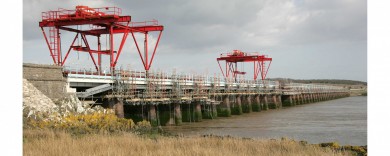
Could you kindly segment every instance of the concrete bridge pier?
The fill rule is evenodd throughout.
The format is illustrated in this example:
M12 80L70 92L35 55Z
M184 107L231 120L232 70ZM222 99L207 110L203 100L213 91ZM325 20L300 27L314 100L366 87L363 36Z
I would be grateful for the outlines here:
M115 115L119 118L124 118L124 112L123 101L116 98L112 98L114 99L108 99L108 106L110 109L114 109Z
M316 102L320 102L321 100L321 98L320 93L317 93L315 94L316 98Z
M293 99L292 95L282 95L282 103L283 107L289 106L293 106Z
M317 102L315 100L315 96L313 92L311 95L311 103Z
M318 93L318 97L319 101L323 101L322 97L322 93Z
M281 95L276 95L277 100L278 104L278 107L280 108L284 107L282 105L282 100Z
M301 99L299 94L294 96L296 97L296 98L295 102L296 100L296 105L298 105L302 104Z
M293 95L293 102L294 106L299 105L299 99L298 95Z
M311 98L310 93L306 93L308 94L305 94L306 101L307 103L311 103Z
M300 96L301 102L301 104L305 104L306 102L305 97L304 99L304 95L303 92Z
M264 110L268 110L269 108L268 106L268 102L267 95L261 95L260 97L261 105L261 109Z
M251 97L250 95L246 95L244 96L243 97L243 112L246 113L251 113L252 111L252 104Z
M202 113L201 102L199 101L195 101L195 103L194 114L195 112L194 117L195 122L201 122L202 120Z
M306 102L305 94L303 92L301 95L301 103L303 104L307 103Z
M212 118L217 118L218 116L217 109L217 105L215 104L211 104L212 114Z
M252 108L254 112L260 112L261 110L261 104L260 95L258 94L254 96L253 99Z
M301 105L302 103L302 99L301 94L296 95L297 97L297 105Z
M182 125L182 117L181 108L179 103L174 103L174 111L175 121L175 125L178 125L176 126Z
M239 115L243 114L242 103L242 98L241 100L242 96L241 95L237 95L236 97L235 95L235 99L234 101L236 102L232 103L231 108L231 114L235 115Z
M277 109L278 108L277 104L278 105L276 97L276 95L270 95L269 98L270 96L269 107L271 109Z
M231 115L230 102L229 97L228 95L224 95L223 97L222 95L222 104L220 104L217 110L219 118L220 117L230 117Z
M150 123L153 127L158 126L157 116L156 111L156 106L152 104L149 104L148 118L149 118Z

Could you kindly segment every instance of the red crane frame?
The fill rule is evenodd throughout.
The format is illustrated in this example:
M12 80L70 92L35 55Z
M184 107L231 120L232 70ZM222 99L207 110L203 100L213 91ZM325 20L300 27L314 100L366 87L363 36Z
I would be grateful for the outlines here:
M110 65L111 71L114 71L119 57L123 49L123 47L130 32L131 33L138 52L143 64L145 70L148 71L152 64L164 26L158 24L157 20L141 22L131 22L131 16L121 16L122 9L115 7L91 8L87 6L76 6L76 10L67 10L59 8L58 11L54 11L42 12L42 21L38 22L48 47L49 51L54 63L59 66L64 66L69 54L72 50L82 52L88 52L94 64L97 71L101 73L101 55L108 55L110 58ZM62 59L60 30L76 33L72 43L66 53L64 58ZM158 38L153 51L151 59L149 59L148 43L148 33L155 31L159 32ZM100 36L104 34L109 34L109 50L101 50ZM144 33L144 49L142 54L137 41L133 33ZM94 36L97 37L97 49L93 50L89 44L86 35ZM123 34L119 47L116 51L114 47L114 34ZM86 30L79 30L68 26L80 26L82 25L90 25L90 29ZM79 35L85 46L75 46L74 44ZM49 28L49 37L47 36L44 28ZM98 60L96 63L94 54L97 54Z
M237 63L240 62L253 62L254 66L254 80L256 80L260 72L261 74L261 79L263 80L265 79L272 61L272 58L270 58L265 55L260 55L257 53L246 53L239 50L233 50L233 52L222 54L220 54L220 56L217 60L219 66L221 71L225 78L233 77L236 81L237 75L241 74L242 75L246 74L246 72L240 71L238 71ZM219 61L225 61L225 73L221 66Z

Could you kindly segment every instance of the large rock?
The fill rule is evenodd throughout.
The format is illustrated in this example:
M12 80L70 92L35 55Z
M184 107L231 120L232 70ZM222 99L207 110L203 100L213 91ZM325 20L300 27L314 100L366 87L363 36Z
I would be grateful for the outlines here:
M54 104L54 102L49 98L43 94L30 83L25 79L23 79L23 109L27 116L28 117L38 112L45 112L49 113L58 109L58 106Z

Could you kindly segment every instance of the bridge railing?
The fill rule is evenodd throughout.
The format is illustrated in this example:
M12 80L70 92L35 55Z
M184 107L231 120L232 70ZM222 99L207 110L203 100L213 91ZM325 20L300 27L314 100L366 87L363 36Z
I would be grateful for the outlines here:
M147 84L147 81L151 83L162 85L169 85L171 86L175 83L184 87L195 86L202 88L206 87L210 88L212 87L225 88L226 91L230 88L234 88L234 90L248 90L266 92L277 92L306 93L316 93L339 92L347 92L347 89L339 86L330 85L314 84L292 83L283 83L283 86L279 81L263 80L257 80L241 79L237 81L231 78L230 79L226 79L216 75L212 76L203 74L192 74L184 73L178 74L174 72L171 73L162 71L149 71L147 74L145 71L129 70L117 70L113 73L109 73L107 69L100 72L95 72L92 68L88 69L81 69L65 67L63 70L65 76L72 78L104 79L107 80L118 80L118 79L127 81L130 83L143 84Z

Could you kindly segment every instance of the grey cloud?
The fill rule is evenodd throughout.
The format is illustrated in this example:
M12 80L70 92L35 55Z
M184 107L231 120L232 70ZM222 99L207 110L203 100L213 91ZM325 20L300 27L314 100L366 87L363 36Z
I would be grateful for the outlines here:
M274 77L320 78L328 76L330 78L344 78L366 80L367 64L366 58L367 26L367 1L333 0L324 1L320 0L260 0L228 1L218 0L214 1L200 0L138 1L100 1L96 0L86 1L66 1L56 2L40 0L24 0L23 13L23 39L28 42L27 47L36 44L44 44L43 38L38 26L40 18L40 12L51 9L55 10L60 6L71 10L78 3L97 7L110 6L121 7L124 15L131 15L133 21L142 21L156 19L165 27L153 68L163 68L178 67L191 70L197 70L197 67L192 67L200 61L191 59L196 59L204 61L198 68L205 68L209 67L211 71L220 72L215 60L219 53L235 49L240 49L248 52L257 51L264 52L275 58L269 76ZM130 63L140 68L139 61L133 48L126 48L122 64ZM333 72L325 66L327 62L323 58L332 58L332 55L337 55L340 59L333 61L332 68L337 67ZM46 55L41 57L33 55L26 46L24 59L33 60L34 56L40 59L45 58L50 61ZM128 38L127 43L133 46L132 39ZM302 72L298 73L292 70L301 68ZM351 52L355 53L354 58L350 58ZM330 48L331 52L320 49ZM343 71L351 71L350 76ZM352 61L359 59L359 63ZM302 59L300 62L292 61ZM47 52L47 48L41 50ZM34 51L39 49L35 46ZM171 60L174 56L175 62Z

